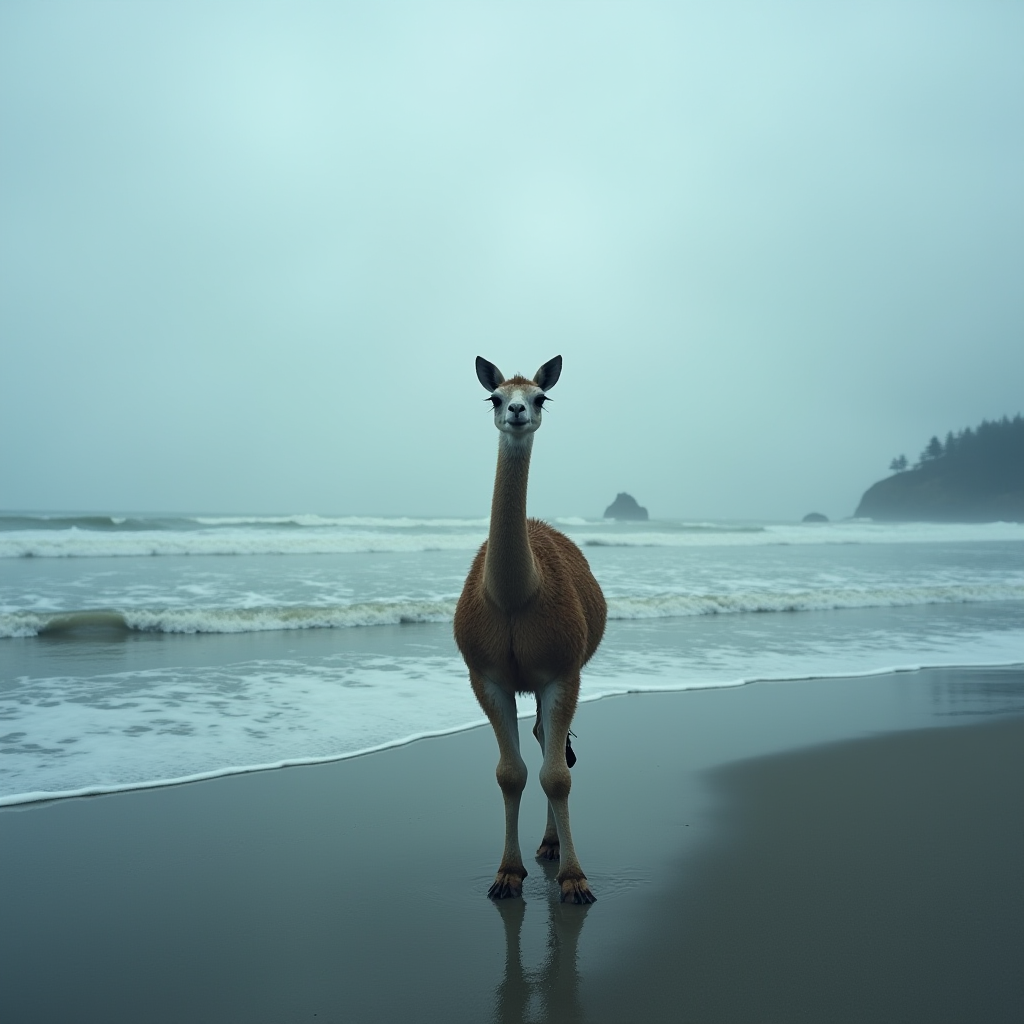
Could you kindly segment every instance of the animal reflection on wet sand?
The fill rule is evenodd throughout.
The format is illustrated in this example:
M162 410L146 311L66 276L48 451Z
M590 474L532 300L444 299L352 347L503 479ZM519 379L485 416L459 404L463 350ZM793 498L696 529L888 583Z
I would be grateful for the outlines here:
M544 899L493 900L493 905L501 917L505 935L506 949L503 975L495 991L493 1020L499 1024L525 1024L536 1021L578 1022L584 1020L580 990L581 978L578 965L578 943L589 908L588 904L578 905L563 902L557 880L557 861L543 861L542 866L546 881ZM532 917L547 914L547 935L543 959L538 966L525 966L523 955L523 926L528 914Z

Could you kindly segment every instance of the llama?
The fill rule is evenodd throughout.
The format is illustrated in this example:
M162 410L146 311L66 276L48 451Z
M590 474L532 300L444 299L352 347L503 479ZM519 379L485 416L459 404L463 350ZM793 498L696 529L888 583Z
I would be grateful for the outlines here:
M558 355L540 367L533 381L518 375L506 380L496 365L477 357L476 370L479 381L489 393L500 440L488 538L474 559L456 609L454 624L455 640L468 667L472 688L495 732L500 754L496 774L505 804L505 844L501 862L488 895L495 899L521 896L525 870L519 843L517 819L528 770L521 755L515 694L534 693L538 715L533 730L544 754L539 780L548 800L547 825L536 857L559 861L558 881L563 902L590 903L595 901L573 847L569 818L570 767L575 761L568 736L578 697L581 667L592 657L602 637L607 616L605 598L582 553L570 539L541 521L526 518L527 481L534 432L539 428L547 393L559 379L562 361Z

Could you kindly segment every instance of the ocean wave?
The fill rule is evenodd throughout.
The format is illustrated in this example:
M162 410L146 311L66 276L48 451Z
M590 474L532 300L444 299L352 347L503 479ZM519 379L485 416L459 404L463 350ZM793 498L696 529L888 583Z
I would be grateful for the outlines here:
M310 517L216 520L216 527L194 518L187 528L154 529L151 520L128 519L117 523L113 517L94 517L97 526L86 528L82 519L51 521L60 528L0 530L0 558L35 557L47 558L236 555L314 555L474 550L486 539L487 520L430 520L359 518L332 520ZM1024 541L1024 524L876 524L861 521L837 524L774 525L680 523L647 525L575 524L560 522L568 534L583 547L747 547L793 545L905 544Z
M8 515L0 515L0 535L21 532L37 532L82 531L120 533L139 531L170 530L187 528L188 521L183 519L105 515Z
M671 532L660 532L639 530L578 534L573 538L583 547L711 547L808 546L831 545L947 543L1008 541L1024 541L1024 524L1008 523L964 524L931 524L921 523L879 524L864 520L832 524L766 525L761 527L706 524L682 524Z
M49 532L75 530L89 532L122 532L149 531L161 533L179 531L205 531L245 527L260 529L291 528L320 530L325 528L399 530L422 529L487 529L487 518L431 518L400 516L325 516L317 514L294 514L267 516L253 515L191 515L183 516L90 514L0 514L0 534L27 531L42 531Z
M0 638L56 635L89 631L134 631L176 634L260 632L264 631L449 622L453 620L456 599L444 599L363 602L349 605L313 606L294 605L232 608L175 607L131 609L88 609L56 612L18 611L0 614ZM815 611L924 605L1024 601L1024 586L1005 584L980 584L882 588L825 588L796 592L759 590L722 594L671 594L651 596L613 596L608 599L608 614L611 621L730 614Z
M371 532L278 530L265 532L249 529L186 532L182 531L152 531L118 534L84 531L73 528L62 532L28 531L18 534L0 534L0 558L34 557L47 558L98 557L249 555L312 555L421 552L445 550L475 550L487 536L484 528L465 533L387 534Z
M610 619L635 619L726 614L816 611L886 607L905 607L921 605L1024 601L1024 587L1010 584L982 584L978 585L942 585L882 588L824 588L804 591L782 592L764 590L719 594L676 594L656 596L610 598L608 602Z
M378 601L336 606L278 606L247 608L160 608L125 610L96 609L61 612L17 612L0 614L0 637L50 636L87 631L131 631L176 634L219 633L223 634L318 628L336 628L452 621L456 601L426 600L399 602Z
M487 518L469 519L451 518L382 517L362 516L324 516L316 514L299 514L282 516L201 516L191 517L191 521L206 527L255 526L260 527L289 526L318 529L334 527L349 528L404 529L488 528Z

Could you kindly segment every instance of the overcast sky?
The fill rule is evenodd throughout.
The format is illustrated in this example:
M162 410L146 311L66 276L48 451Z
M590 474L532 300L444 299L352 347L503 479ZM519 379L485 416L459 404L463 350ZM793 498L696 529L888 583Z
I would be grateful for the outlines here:
M913 460L930 437L1024 408L1024 3L748 3L322 3L44 3L7 0L0 7L0 509L486 515L498 438L473 366L476 354L525 375L559 352L565 366L534 447L530 507L532 514L598 516L619 490L628 490L656 516L795 519L812 510L843 517L901 451Z

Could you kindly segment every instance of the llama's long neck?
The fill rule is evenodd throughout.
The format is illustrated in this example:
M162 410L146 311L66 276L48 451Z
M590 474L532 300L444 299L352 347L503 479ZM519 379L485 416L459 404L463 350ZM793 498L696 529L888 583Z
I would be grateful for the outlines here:
M510 610L523 606L539 589L540 579L529 543L526 520L526 500L532 436L511 441L501 434L493 496L484 574L485 587L489 597L502 608Z

